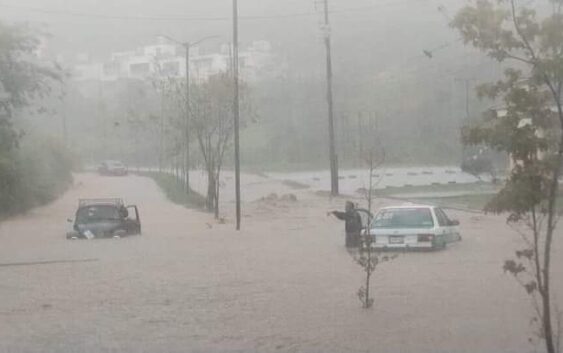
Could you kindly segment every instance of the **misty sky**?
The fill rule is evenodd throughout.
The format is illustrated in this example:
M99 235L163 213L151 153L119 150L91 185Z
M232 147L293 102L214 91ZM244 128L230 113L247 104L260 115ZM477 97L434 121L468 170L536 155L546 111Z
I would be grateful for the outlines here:
M226 43L231 38L231 0L161 0L157 1L127 0L0 0L0 19L9 22L27 22L45 27L53 36L49 44L51 51L70 55L86 52L98 57L107 55L110 51L124 50L153 41L160 32L183 40L193 40L203 36L221 35ZM346 57L363 58L365 62L383 64L414 55L419 55L423 49L433 48L456 41L455 33L447 27L448 17L462 4L462 0L330 0L336 65ZM320 30L321 16L316 14L315 0L239 0L241 20L241 40L243 44L254 40L265 39L271 41L280 52L294 55L305 62L316 60L323 53ZM437 11L440 5L446 6L447 13ZM133 19L137 17L151 17L145 20ZM280 18L274 16L289 16Z

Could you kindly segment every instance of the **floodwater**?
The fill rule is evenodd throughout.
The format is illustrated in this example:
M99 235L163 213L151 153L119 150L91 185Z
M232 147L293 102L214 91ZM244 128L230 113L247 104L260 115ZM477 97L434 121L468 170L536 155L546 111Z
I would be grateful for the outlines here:
M460 167L422 167L418 168L414 167L397 167L393 168L384 168L378 169L373 172L373 187L377 189L382 189L388 187L418 186L423 185L442 184L460 184L473 183L479 181L475 177L461 171ZM316 172L274 173L267 174L277 179L287 179L296 181L309 186L316 190L330 190L330 173L327 171L320 171ZM340 192L347 195L353 195L361 188L369 188L369 170L361 169L340 170L339 176Z
M363 273L343 246L343 224L325 213L341 206L345 200L318 197L312 190L290 190L298 197L298 202L262 201L258 199L272 192L284 194L289 188L268 178L243 176L243 231L235 232L231 217L233 206L228 193L223 206L227 224L217 224L210 215L171 204L150 179L134 176L121 178L82 174L76 176L75 186L55 203L2 223L0 229L0 352L321 352L527 352L535 349L529 342L531 310L529 298L510 276L503 274L502 264L520 244L518 236L506 226L503 217L451 212L452 217L460 219L464 240L438 252L401 254L397 259L378 268L372 278L373 309L363 310L355 294L363 282ZM144 235L116 240L70 241L64 238L79 197L121 197L140 208ZM563 262L560 255L554 267L555 289L562 294ZM377 207L393 201L377 200Z

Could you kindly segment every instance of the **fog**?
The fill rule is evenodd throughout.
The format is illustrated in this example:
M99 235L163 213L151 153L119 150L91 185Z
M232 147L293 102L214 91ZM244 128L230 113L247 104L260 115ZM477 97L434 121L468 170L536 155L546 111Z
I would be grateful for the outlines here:
M341 134L337 139L343 165L350 165L353 131L358 115L364 114L368 120L377 120L384 139L402 141L401 148L389 146L389 161L393 164L411 164L458 165L463 157L459 139L459 130L462 120L478 114L478 109L469 110L468 105L478 107L492 104L478 102L472 90L482 79L497 76L502 68L465 46L449 27L451 16L463 3L459 1L437 2L423 0L395 1L335 1L330 3L336 127ZM271 47L272 57L269 64L279 68L275 76L261 76L249 83L253 108L252 114L260 123L249 126L243 134L251 135L242 146L246 153L243 163L254 165L277 159L293 168L301 168L308 163L317 169L319 159L326 158L326 148L320 146L326 138L325 62L322 5L311 1L240 1L240 44L243 51L257 41L267 41ZM92 127L101 117L89 116L94 110L82 111L78 109L88 104L94 107L124 106L115 100L114 83L105 81L102 88L86 91L84 87L93 87L91 82L76 78L76 65L108 62L112 53L130 51L157 43L158 37L164 35L179 41L194 41L207 36L218 36L216 40L204 42L198 52L209 54L220 52L220 45L231 43L231 8L223 2L175 1L148 2L120 1L98 2L23 1L0 4L6 21L24 21L44 29L50 36L44 40L43 51L45 57L59 62L73 74L72 83L90 103L82 102L77 109L72 102L65 102L70 136L82 133L85 119ZM256 144L276 140L282 155L271 152L255 156ZM315 141L316 148L308 156L288 150L302 145L304 141ZM123 113L113 111L111 120L123 119ZM115 156L133 163L132 156ZM416 144L431 143L421 150ZM158 106L154 105L151 114L157 115ZM95 163L90 156L85 156L89 163ZM434 121L431 128L426 121Z
M234 44L233 4L233 0L0 0L0 353L79 352L169 353L174 352L500 352L543 351L542 306L543 261L546 234L556 235L557 204L560 170L549 163L560 135L545 82L529 79L541 65L526 57L526 43L490 54L477 50L452 21L465 5L486 3L461 0L238 0L238 43ZM561 243L554 242L551 269L553 311L563 303L556 293L563 292ZM540 55L552 55L542 47L562 37L547 30L537 35ZM513 68L510 84L476 92L481 84L501 80L507 68ZM483 36L494 34L509 43L507 33L488 31L502 15L485 17ZM549 7L533 0L525 4L548 14ZM504 60L515 49L517 64ZM325 2L331 26L325 26Z

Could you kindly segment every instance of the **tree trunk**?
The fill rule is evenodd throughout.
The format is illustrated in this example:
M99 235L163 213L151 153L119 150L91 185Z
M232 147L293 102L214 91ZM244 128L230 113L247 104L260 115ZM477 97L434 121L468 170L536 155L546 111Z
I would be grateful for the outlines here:
M206 207L209 212L214 212L215 209L216 191L217 186L216 185L217 182L212 168L208 168L207 175L208 173L208 187L206 203Z
M215 219L219 219L219 191L218 186L216 190L215 198L214 202L215 202L214 212ZM219 185L218 182L215 184Z
M557 105L560 127L560 133L558 151L556 165L553 170L553 174L549 191L548 204L548 217L546 237L544 248L543 281L543 285L542 304L544 333L546 341L546 348L549 353L556 353L556 348L554 342L554 334L552 324L551 309L550 276L551 255L553 235L556 225L557 201L559 186L559 178L561 174L561 165L563 161L563 111L559 94L561 92L556 92L551 85L548 85L552 90ZM557 331L555 334L560 334Z
M560 175L561 165L563 158L563 134L560 143L560 148L558 153L557 164L554 169L549 193L548 206L548 220L545 245L544 253L543 276L543 289L542 298L543 324L547 353L556 353L554 341L551 313L550 272L551 260L550 262L552 241L555 228L555 219L558 190L558 180Z

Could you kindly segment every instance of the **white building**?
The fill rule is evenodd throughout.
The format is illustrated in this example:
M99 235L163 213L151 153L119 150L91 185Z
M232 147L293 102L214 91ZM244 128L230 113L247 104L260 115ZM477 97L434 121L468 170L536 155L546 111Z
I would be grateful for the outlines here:
M103 63L89 62L74 65L74 78L78 81L98 80L105 81L113 81L126 78L143 79L149 79L153 77L164 77L181 78L186 76L185 59L184 49L180 46L160 42L156 44L138 48L136 50L112 53L108 61ZM284 75L281 65L275 65L270 43L263 41L257 41L239 53L240 70L242 79L248 81L254 81ZM232 51L230 45L222 45L219 53L201 54L198 47L191 48L190 59L190 78L195 82L207 80L210 76L229 71L232 66Z

